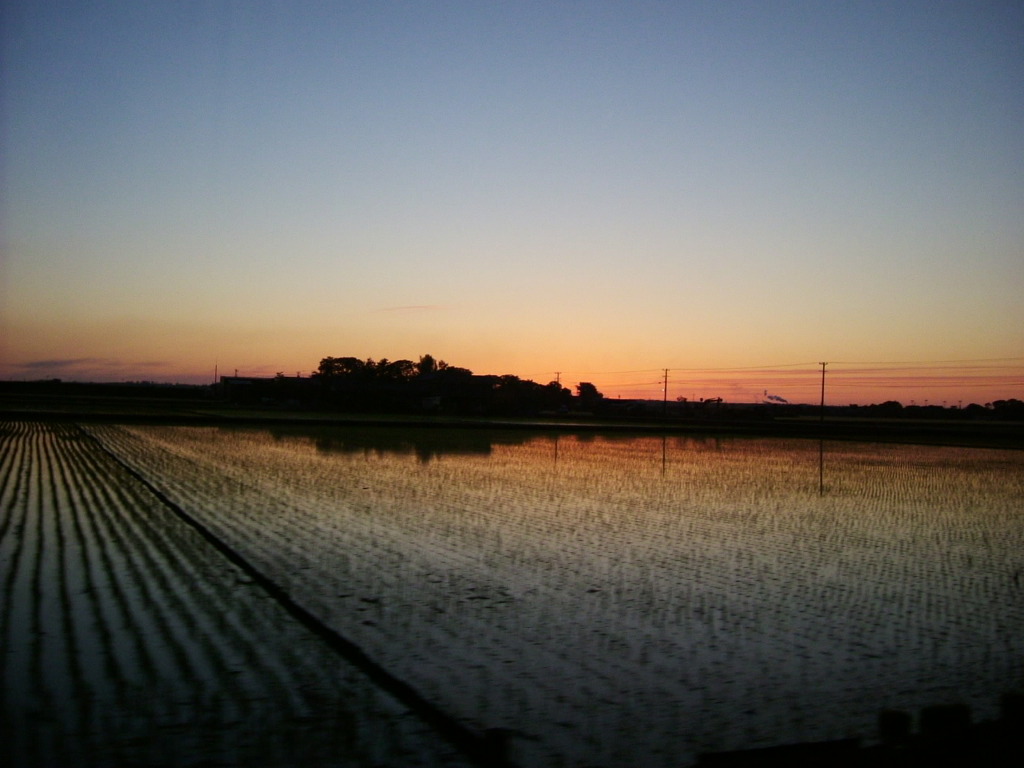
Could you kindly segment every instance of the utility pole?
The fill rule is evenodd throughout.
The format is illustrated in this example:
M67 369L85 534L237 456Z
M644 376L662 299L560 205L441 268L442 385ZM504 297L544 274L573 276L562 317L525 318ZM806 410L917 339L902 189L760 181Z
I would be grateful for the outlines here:
M826 362L818 362L822 369L821 376L821 390L820 413L819 421L823 423L824 417L825 393L825 370L828 363Z
M667 389L669 368L664 369L663 388L663 415L667 415Z
M562 372L556 372L556 385L557 383L560 387L560 373Z

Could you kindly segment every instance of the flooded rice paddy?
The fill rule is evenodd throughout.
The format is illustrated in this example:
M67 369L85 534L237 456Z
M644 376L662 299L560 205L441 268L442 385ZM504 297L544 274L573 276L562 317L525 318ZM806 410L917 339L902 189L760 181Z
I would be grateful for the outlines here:
M72 425L0 424L0 765L24 768L159 766L467 766L466 761L402 706L296 624L237 568L231 565L80 431Z
M152 488L225 542L306 609L440 709L474 731L510 729L512 755L521 766L686 766L700 753L873 734L878 710L963 701L982 719L994 715L1000 693L1024 683L1024 452L830 442L742 439L577 436L515 432L324 429L319 431L92 425L85 428L7 424L3 430L0 547L2 685L6 734L27 758L84 744L93 751L176 749L192 763L208 758L245 765L247 748L284 754L296 744L349 765L457 764L452 752L402 707L331 655L168 509Z

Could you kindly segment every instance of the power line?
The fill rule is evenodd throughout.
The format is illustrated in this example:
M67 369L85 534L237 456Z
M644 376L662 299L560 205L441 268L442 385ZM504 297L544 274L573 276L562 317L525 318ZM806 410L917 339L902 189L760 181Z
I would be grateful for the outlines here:
M635 370L615 371L590 371L572 372L576 375L615 375L639 373L646 373L664 370L665 369L639 369Z
M661 384L661 381L651 381L616 383L612 383L602 384L602 388L640 387L645 386L655 386Z
M669 370L684 372L716 372L769 370L779 368L790 368L805 367L815 365L813 362L802 362L800 363L789 363L769 365L740 367L700 368L674 367Z
M663 372L693 374L735 372L777 372L787 374L800 375L800 370L781 370L817 367L820 362L781 363L752 366L708 367L672 367L656 369L641 369L606 371L584 371L554 372L559 378L563 372L568 376L608 376L643 373ZM927 361L829 361L830 366L885 366L879 371L889 371L898 370L895 366L909 366L908 370L918 370L947 365L961 365L975 363L994 363L1019 361L1024 362L1024 357L1008 357L1004 358L987 358ZM845 369L834 373L841 374L863 372L871 369ZM1006 366L980 366L984 369L995 368L1002 368Z
M663 406L667 408L668 386L691 387L697 389L725 389L735 394L742 387L751 388L755 379L758 386L784 393L806 392L814 385L812 369L820 365L820 408L824 409L826 374L833 374L826 382L839 393L859 389L865 392L889 389L901 392L931 389L1016 389L1024 384L1024 357L1012 357L901 361L865 361L795 362L753 366L689 367L574 372L553 371L556 382L560 383L563 375L567 378L593 379L604 390L633 391L628 396L657 398L654 387L659 387ZM656 373L659 379L615 381L620 376Z
M852 389L875 388L897 389L924 388L962 388L968 386L972 388L1004 388L1014 386L1024 386L1024 382L997 382L975 381L939 382L919 381L893 382L885 381L869 380L857 382L832 382L830 386L834 388Z
M835 365L930 365L964 363L995 362L1018 361L1024 361L1024 357L1005 357L1003 358L985 358L950 360L920 361L836 361L831 363Z

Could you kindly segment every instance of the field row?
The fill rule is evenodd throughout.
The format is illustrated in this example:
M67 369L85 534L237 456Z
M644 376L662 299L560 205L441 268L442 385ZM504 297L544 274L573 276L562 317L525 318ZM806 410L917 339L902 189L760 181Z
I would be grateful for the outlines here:
M986 470L999 451L960 467L936 466L935 449L881 448L868 454L832 455L827 495L818 495L816 453L800 442L748 441L740 451L697 445L669 451L658 437L625 441L542 439L473 456L441 456L427 462L394 451L318 451L313 441L207 428L97 427L94 432L104 443L288 590L292 596L438 705L475 728L502 727L520 730L523 759L534 765L623 764L640 751L651 765L674 765L695 752L870 733L879 706L917 707L943 697L976 699L982 712L1009 677L1020 677L1024 607L1018 584L1024 546L1019 473Z
M280 610L107 455L94 440L72 425L9 423L0 425L0 717L6 764L17 766L60 765L192 764L202 760L221 765L460 765L447 747L399 706L298 628Z

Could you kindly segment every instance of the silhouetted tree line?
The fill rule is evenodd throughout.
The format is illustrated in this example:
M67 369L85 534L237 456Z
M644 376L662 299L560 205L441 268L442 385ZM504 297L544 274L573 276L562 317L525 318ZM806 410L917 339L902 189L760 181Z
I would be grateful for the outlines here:
M417 362L326 357L312 376L278 374L274 377L222 376L216 385L189 385L142 382L102 383L70 382L53 379L30 381L0 381L0 411L14 406L19 413L34 407L46 412L56 412L52 406L92 413L115 405L121 412L132 401L146 413L168 402L188 403L213 398L255 408L319 409L349 412L432 413L475 416L587 414L610 420L765 423L789 419L807 419L819 416L818 404L728 403L717 397L696 402L605 398L590 381L577 383L575 394L554 380L544 385L512 375L482 376L424 354ZM1024 422L1024 401L1012 397L979 404L903 404L895 400L869 405L827 405L826 416L892 420L897 423L946 422L1005 424L1011 429Z
M363 360L353 357L324 357L311 378L313 394L321 407L346 410L404 412L438 412L466 414L525 415L547 412L564 412L581 407L592 407L600 401L601 395L593 384L583 382L577 387L579 394L575 399L572 392L554 380L544 385L512 375L476 375L469 369L451 365L426 353L415 362L408 360Z
M324 357L311 377L277 375L273 378L221 377L222 393L229 399L240 403L372 413L437 413L461 415L532 416L543 414L587 413L613 418L654 417L686 419L752 420L817 413L815 404L776 404L724 403L720 397L703 401L662 403L656 401L606 399L592 382L579 382L574 393L555 380L544 384L507 374L479 376L468 369L455 366L426 353L417 360L346 357ZM1024 421L1024 401L1012 398L978 404L904 404L894 399L865 406L828 406L827 414L870 418L999 421Z
M314 408L351 412L438 413L461 415L525 415L584 413L611 418L645 418L735 421L770 420L780 417L796 417L818 414L817 404L769 404L726 403L720 398L664 403L654 400L606 399L592 382L578 382L575 394L555 380L544 384L512 375L480 375L425 354L416 361L347 357L324 357L311 377L278 375L273 378L221 377L221 395L240 404ZM874 418L997 421L1024 421L1024 402L1017 399L1002 399L986 403L904 405L896 400L869 405L826 406L826 414Z
M997 400L983 404L973 403L963 406L959 404L951 406L934 404L917 405L913 404L906 406L897 401L888 401L878 404L862 406L849 406L849 410L857 415L892 418L951 419L1015 421L1024 420L1024 401L1012 398Z

